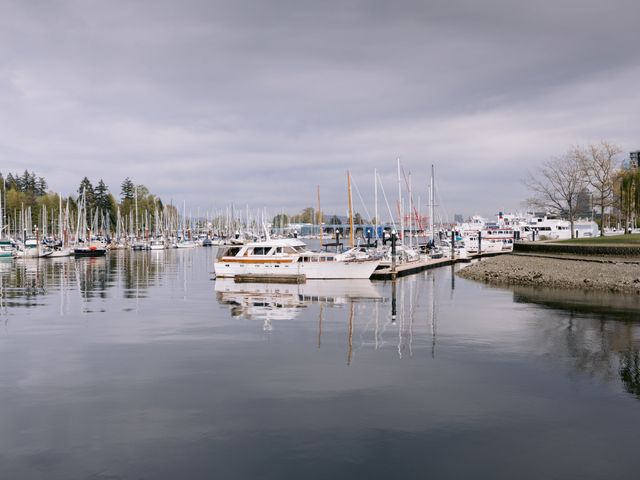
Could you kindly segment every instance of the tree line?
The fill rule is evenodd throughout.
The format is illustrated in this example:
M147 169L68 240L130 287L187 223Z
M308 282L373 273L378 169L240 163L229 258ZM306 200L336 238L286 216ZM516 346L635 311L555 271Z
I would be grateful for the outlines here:
M48 212L58 212L61 199L65 209L68 201L71 213L77 214L79 197L84 194L86 207L85 214L89 223L96 213L105 218L112 227L116 226L118 208L122 217L128 217L133 212L137 203L138 212L154 212L156 208L162 212L163 204L159 197L149 192L148 188L142 184L136 185L128 176L120 185L120 191L117 198L101 178L95 185L86 175L81 181L77 190L77 195L71 195L61 198L57 193L50 191L46 179L32 171L25 170L22 174L14 173L8 173L5 177L0 171L0 194L2 198L3 216L4 224L16 226L24 212L30 212L30 218L32 225L41 225L43 208Z
M605 221L607 216L627 232L632 228L636 228L640 219L640 173L637 167L624 166L618 157L622 150L619 146L606 141L584 147L577 146L557 157L546 161L534 171L529 173L524 182L533 195L528 201L530 205L550 213L563 216L570 222L572 239L575 233L574 223L579 216L585 214L585 204L591 204L589 209L600 228L600 235L604 236Z
M285 226L289 224L296 224L300 223L305 224L313 224L318 225L322 223L329 225L339 225L344 222L336 215L327 216L322 214L312 207L308 207L303 209L300 213L292 215L281 213L274 216L272 220L272 225L275 227ZM360 225L371 222L368 222L364 219L361 214L356 212L353 216L354 224L356 225Z

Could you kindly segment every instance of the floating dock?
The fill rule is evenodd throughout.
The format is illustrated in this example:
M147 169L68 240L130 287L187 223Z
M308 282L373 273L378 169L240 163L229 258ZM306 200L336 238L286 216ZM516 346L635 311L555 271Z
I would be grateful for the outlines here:
M490 257L511 253L510 251L486 253L473 255L463 258L457 257L453 259L449 257L436 259L430 259L404 263L396 265L395 271L390 267L386 267L375 271L370 278L373 280L391 280L396 278L413 274L429 269L453 265L460 263L468 263L475 259Z

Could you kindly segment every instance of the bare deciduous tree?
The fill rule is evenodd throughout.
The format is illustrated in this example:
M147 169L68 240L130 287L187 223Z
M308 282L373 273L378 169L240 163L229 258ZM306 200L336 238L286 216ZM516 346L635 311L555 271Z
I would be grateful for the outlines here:
M576 207L581 190L585 187L586 181L582 164L572 150L558 158L544 162L534 173L530 172L524 182L527 187L535 194L531 202L535 207L560 215L565 215L569 220L571 228L571 239L575 236L574 225L576 214Z
M596 204L599 208L601 214L600 235L604 237L604 219L605 209L612 205L614 194L614 180L618 171L619 167L616 157L622 150L619 146L603 141L598 144L592 144L585 148L576 147L572 152L580 162L584 171L585 176L588 183L596 195Z

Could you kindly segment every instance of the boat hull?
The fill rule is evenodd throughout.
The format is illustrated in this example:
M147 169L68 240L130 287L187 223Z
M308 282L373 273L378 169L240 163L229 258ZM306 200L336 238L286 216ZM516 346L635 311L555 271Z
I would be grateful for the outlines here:
M50 250L45 250L39 251L35 249L28 248L28 249L16 252L16 257L21 258L45 258L51 255L52 251Z
M71 255L72 253L70 249L62 249L58 250L53 250L49 256L51 258L58 258L67 257Z
M73 255L77 258L80 257L100 257L106 255L107 250L105 249L95 248L97 249L74 249Z
M307 279L369 279L378 265L380 260L368 260L370 261L328 262L260 262L250 263L227 261L218 261L214 263L214 271L217 278L234 277L240 275L273 276L303 276Z

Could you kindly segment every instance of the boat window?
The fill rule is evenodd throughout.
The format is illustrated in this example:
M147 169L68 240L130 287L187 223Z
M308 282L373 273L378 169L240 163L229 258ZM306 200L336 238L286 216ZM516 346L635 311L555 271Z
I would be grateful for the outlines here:
M236 256L239 251L240 251L240 247L226 247L228 248L224 248L220 249L217 255L217 258L221 258L225 256Z

